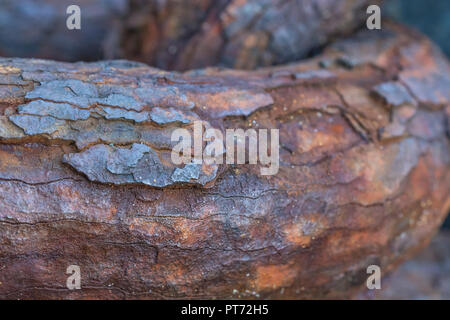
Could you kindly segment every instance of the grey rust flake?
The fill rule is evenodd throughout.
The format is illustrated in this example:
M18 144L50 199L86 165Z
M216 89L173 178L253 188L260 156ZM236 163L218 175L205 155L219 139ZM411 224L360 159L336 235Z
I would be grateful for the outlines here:
M212 173L208 174L203 172L201 165L193 164L188 164L183 168L177 168L168 166L162 163L157 153L145 144L134 143L131 147L121 147L110 145L101 144L95 145L79 153L72 153L64 155L63 161L87 176L89 180L104 183L110 183L119 185L137 183L157 187L164 187L179 183L198 184L203 185L215 178L217 173L217 167L213 168Z
M131 120L137 122L137 123L144 122L149 120L149 113L145 111L141 112L138 112L130 110L124 110L120 108L117 108L104 106L96 109L97 112L105 117L105 119L111 120L114 119L120 119Z
M31 99L41 99L59 102L64 102L73 104L83 108L88 108L91 104L95 103L96 98L99 96L95 85L78 80L56 80L40 83L42 84L26 94L26 98Z
M144 154L151 150L143 144L133 144L131 149L123 147L118 147L102 144L98 144L89 148L82 152L66 154L63 158L63 162L67 163L80 172L86 175L89 180L104 183L121 184L132 183L136 182L131 172L136 168L138 161L142 158Z
M90 114L88 110L77 108L69 104L65 103L57 103L40 100L34 100L27 104L21 105L18 106L18 112L24 114L46 116L50 116L58 119L67 120L85 120L89 118Z
M294 75L295 79L299 80L308 81L318 80L320 81L327 80L336 79L336 75L333 73L327 70L320 69L318 70L310 70L302 72L295 73Z
M129 122L121 121L113 121L101 119L95 119L91 118L88 120L82 121L78 121L71 123L71 134L68 138L75 141L78 148L83 148L93 143L97 143L104 142L116 144L130 144L138 141L140 136L139 127Z
M44 134L50 134L56 131L59 127L64 125L66 123L62 120L58 120L52 117L46 116L40 117L42 116L26 115L13 115L9 117L9 120L19 127L22 128L27 135Z
M380 96L385 100L387 104L394 106L399 106L403 104L409 104L416 105L416 101L414 99L405 87L401 83L397 82L385 82L373 87L373 91Z
M400 74L400 79L409 89L418 101L423 104L427 104L431 106L439 106L447 103L450 99L450 76L444 72L439 73L435 72L431 73L426 77L422 77L422 78L415 76L413 72L406 71Z
M217 173L217 166L213 166L213 172L209 175L204 174L202 168L202 164L192 163L188 163L182 168L176 168L173 173L171 177L172 181L176 182L180 182L189 183L195 182L199 184L204 185L208 182L212 181L215 177Z
M55 102L62 102L74 105L86 109L95 104L110 106L113 106L130 110L141 111L145 104L130 96L120 93L111 92L103 96L95 84L90 83L79 80L72 79L68 80L55 80L44 82L25 95L26 99L38 99L47 100Z
M150 113L150 117L152 121L158 124L164 124L180 122L180 123L187 124L194 120L199 118L192 112L185 111L179 110L172 108L164 108L154 107Z
M198 179L200 176L201 170L201 166L200 164L188 163L190 164L186 164L184 168L176 168L173 173L171 178L175 181L185 182L189 182L192 179Z
M150 148L146 145L133 143L131 149L123 148L113 148L112 152L109 155L106 165L107 170L114 174L128 174L132 173L131 169L135 167L140 159L145 155L143 154L150 152Z
M122 95L124 94L113 93L104 98L100 98L95 101L97 103L103 105L120 107L128 110L132 110L141 111L144 106L145 105L141 102L137 101L137 100L130 96Z

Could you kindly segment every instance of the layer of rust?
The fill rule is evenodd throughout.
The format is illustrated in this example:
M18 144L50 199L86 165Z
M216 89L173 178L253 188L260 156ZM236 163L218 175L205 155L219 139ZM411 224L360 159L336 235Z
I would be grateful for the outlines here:
M121 58L141 61L166 70L184 70L216 65L247 69L295 61L306 56L337 37L352 32L367 19L366 9L369 4L379 3L379 0L182 0L120 0L108 1L86 0L76 2L81 7L82 21L81 30L67 30L66 25L66 8L74 2L70 0L4 0L0 4L0 56L44 58L66 61L114 59Z
M209 0L148 2L143 6L141 1L131 0L130 5L130 15L124 20L121 47L125 58L142 61L161 68L175 70L185 70L216 65L232 68L247 69L296 61L309 55L337 37L350 33L365 22L367 17L366 10L370 4L380 4L380 0L257 0Z
M210 68L183 73L167 72L129 61L109 61L94 63L60 63L52 61L1 58L0 65L0 298L345 298L365 285L367 265L378 264L386 272L427 244L450 208L450 150L449 146L450 66L438 49L422 36L399 26L385 24L382 31L364 31L332 45L316 58L300 63L245 72ZM216 128L278 128L280 132L280 171L274 176L261 176L258 165L175 166L170 162L171 131L180 126L191 130L194 119ZM80 265L82 272L82 290L69 291L66 287L66 267L72 264Z

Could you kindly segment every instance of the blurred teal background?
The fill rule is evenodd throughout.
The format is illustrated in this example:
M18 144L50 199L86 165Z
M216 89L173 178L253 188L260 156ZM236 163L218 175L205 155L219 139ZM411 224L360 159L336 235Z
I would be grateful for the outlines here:
M428 36L438 44L448 57L450 57L450 0L386 0L382 9L382 15L384 14L398 21L409 25L417 29Z

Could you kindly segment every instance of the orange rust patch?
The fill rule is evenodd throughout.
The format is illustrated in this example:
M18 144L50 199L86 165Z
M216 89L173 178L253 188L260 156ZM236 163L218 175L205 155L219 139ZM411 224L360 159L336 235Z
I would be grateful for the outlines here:
M415 168L412 172L410 176L410 184L411 188L410 193L413 200L419 200L426 196L428 190L422 187L429 184L429 174L427 166L424 160L420 158Z
M192 220L182 218L177 220L173 225L173 227L176 232L176 240L184 244L188 245L197 243L203 240L207 236L206 232L203 228L202 223L198 222L193 223Z
M326 227L326 221L318 214L312 214L305 217L301 217L299 222L289 225L283 229L287 240L302 247L306 247L310 245L311 241L321 234L322 234Z
M374 231L366 230L368 231L342 231L333 233L328 236L324 244L323 244L326 249L314 263L321 264L326 264L327 259L331 256L335 257L337 259L348 259L350 256L358 254L359 250L373 250L377 248L385 246L389 240L388 232L392 230L392 225L389 224L378 230Z
M80 198L80 193L75 190L74 189L67 186L62 185L58 185L55 190L59 193L58 194L67 199L71 199L72 202L76 202L78 198L79 200Z
M301 143L298 144L298 152L301 153L310 151L318 147L322 147L327 146L339 144L341 141L341 137L336 134L331 135L326 133L322 131L316 132L310 132L303 130L299 130L297 134L298 139ZM344 128L341 126L342 130Z
M0 74L4 74L19 73L21 72L21 69L18 68L13 66L4 65L0 65Z
M257 290L276 289L285 286L289 286L294 280L297 274L298 270L290 265L269 265L267 266L261 266L257 267L256 274L256 278L254 281L254 285Z
M287 227L283 230L286 235L287 240L303 247L308 247L311 241L311 236L309 235L305 235L302 230L302 225L300 224L296 224Z
M162 233L168 228L162 227L160 223L159 225L157 222L152 221L148 221L142 218L133 218L131 222L128 226L130 230L134 231L141 232L147 235L153 235L157 234Z
M215 169L216 169L216 166L212 165L209 165L205 163L203 163L202 166L202 170L205 174L209 175L213 174Z
M172 284L177 284L186 282L186 275L187 273L185 269L178 265L171 265L166 268L167 270L166 281Z
M19 166L20 165L20 161L17 156L16 157L13 153L2 151L0 151L0 168L5 168L5 169L10 166L15 167Z
M109 211L110 215L110 218L113 218L117 212L117 208L115 207L111 207Z

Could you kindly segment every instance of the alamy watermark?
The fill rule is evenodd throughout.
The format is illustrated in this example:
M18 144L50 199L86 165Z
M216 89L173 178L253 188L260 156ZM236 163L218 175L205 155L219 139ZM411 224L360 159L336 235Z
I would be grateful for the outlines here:
M66 274L67 274L71 275L67 278L66 283L66 285L69 290L73 290L77 289L77 290L81 289L81 270L79 266L77 265L69 265L66 270Z
M373 289L380 290L381 288L381 268L377 265L371 265L367 267L367 274L371 275L367 278L366 285L369 290L375 290Z
M66 12L66 13L69 14L68 18L66 20L66 25L69 30L80 30L81 28L81 10L79 6L77 5L71 5L67 7Z
M381 10L379 6L377 5L371 5L367 7L366 13L371 15L367 18L366 23L366 25L369 30L372 30L377 29L377 30L381 29Z
M243 164L247 163L252 165L261 164L260 170L261 175L274 175L278 173L279 167L279 129L257 129L250 128L246 130L242 129L225 129L225 138L221 130L209 127L207 123L202 121L194 121L193 126L193 132L183 128L179 128L173 131L170 141L178 143L173 148L171 154L171 160L176 165L192 163L209 165L214 164ZM248 147L248 154L246 151L246 143ZM270 149L269 146L269 136L270 138Z

